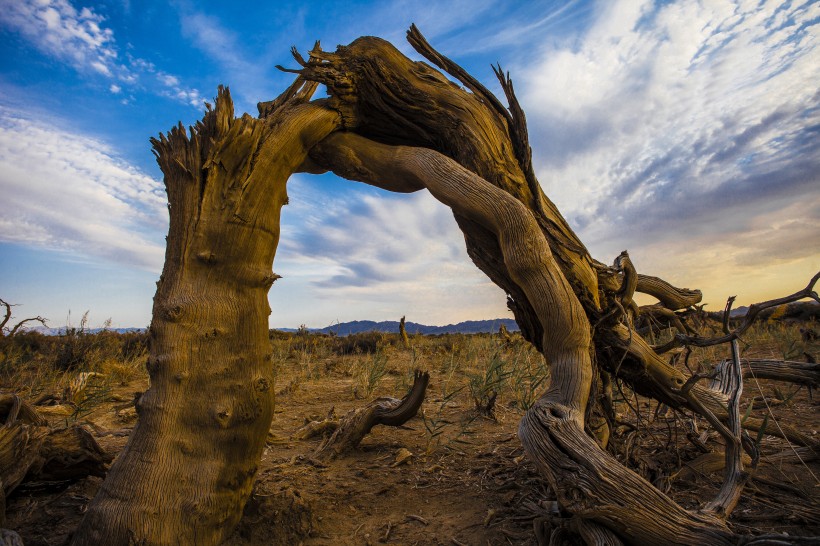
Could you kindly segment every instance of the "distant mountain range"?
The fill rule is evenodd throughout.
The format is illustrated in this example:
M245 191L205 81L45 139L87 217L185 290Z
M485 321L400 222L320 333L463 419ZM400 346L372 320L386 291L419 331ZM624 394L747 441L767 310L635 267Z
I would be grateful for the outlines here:
M115 332L120 334L136 332L144 332L148 328L130 327L126 328L93 328L85 329L84 332L94 334L106 331ZM43 326L39 326L24 330L35 331L44 335L64 335L67 329L66 327L52 328Z
M430 326L406 321L406 329L409 334L424 334L429 335L453 333L471 334L476 333L490 333L497 332L502 324L510 331L518 331L519 327L513 319L501 318L492 320L468 321L442 326ZM309 328L309 332L328 334L334 334L340 336L369 332L399 333L399 321L353 321L351 322L339 323L323 328ZM66 332L66 327L54 328L40 326L30 329L45 335L62 335ZM111 328L106 330L119 333L141 332L147 329L131 327L133 328ZM86 333L99 333L105 329L100 328L86 329ZM287 332L297 332L297 328L274 328L277 330Z
M497 332L502 324L510 331L520 331L514 319L504 318L490 320L468 321L442 326L432 326L411 322L406 323L407 334L421 334L430 335L454 333L468 334ZM368 332L399 333L399 321L372 321L364 320L339 323L322 328L307 328L311 332L342 336ZM765 320L771 317L783 321L797 321L820 320L820 304L812 301L803 301L761 311L758 320ZM46 335L60 335L65 333L66 327L52 328L40 326L30 329ZM147 328L130 328L112 328L107 330L119 333L142 332ZM746 314L748 307L742 306L732 310L731 316L734 320ZM716 320L722 320L722 312L710 312L709 315ZM297 332L298 328L273 328L285 332ZM90 333L97 333L105 329L99 328L85 330Z
M405 326L408 334L422 334L429 335L455 333L471 334L476 333L488 333L497 332L502 324L510 331L518 331L519 327L513 319L501 318L492 320L468 321L442 326L430 326L412 322L406 322ZM399 321L351 321L353 322L338 323L321 329L308 328L310 332L330 334L341 336L368 332L399 333ZM275 328L280 331L293 332L298 330L291 328Z

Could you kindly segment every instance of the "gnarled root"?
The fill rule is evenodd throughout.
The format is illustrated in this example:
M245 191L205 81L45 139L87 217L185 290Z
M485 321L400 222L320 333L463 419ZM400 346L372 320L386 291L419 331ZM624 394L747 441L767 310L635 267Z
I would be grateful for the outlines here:
M526 414L519 427L519 437L541 473L548 478L562 506L572 514L612 530L630 543L643 544L719 545L735 543L735 537L721 521L714 517L687 512L644 479L626 468L597 445L578 424L580 417L575 411L542 397Z

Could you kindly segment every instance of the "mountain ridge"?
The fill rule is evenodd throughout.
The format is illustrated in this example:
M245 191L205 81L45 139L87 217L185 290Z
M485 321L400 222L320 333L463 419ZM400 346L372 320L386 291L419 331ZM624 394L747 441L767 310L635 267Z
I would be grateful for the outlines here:
M497 332L502 324L510 331L518 331L519 327L513 319L505 318L465 321L454 324L450 324L442 326L431 326L413 322L406 322L405 326L408 334L415 334L432 335L454 333L470 334L475 333L488 333ZM399 333L399 321L383 321L357 320L343 323L339 323L322 328L307 328L310 333L332 334L342 336L370 332ZM273 328L277 330L287 332L295 332L299 329L287 328Z
M406 322L406 329L409 334L416 334L431 335L453 333L469 334L474 333L490 333L497 332L502 324L510 331L518 331L519 327L513 319L504 318L485 320L473 320L440 326L433 326L412 322ZM331 334L342 336L370 332L399 333L399 321L384 321L356 320L319 328L306 328L310 333ZM144 332L147 328L129 327L127 328L93 328L85 329L84 332L94 334L104 331L120 333ZM39 326L26 330L38 332L45 335L65 335L67 327L54 328ZM300 328L271 328L275 330L286 332L298 332Z

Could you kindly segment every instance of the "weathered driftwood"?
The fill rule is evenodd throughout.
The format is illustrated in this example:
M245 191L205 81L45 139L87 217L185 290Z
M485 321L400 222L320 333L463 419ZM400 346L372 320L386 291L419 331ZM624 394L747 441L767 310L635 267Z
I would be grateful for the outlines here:
M357 447L361 441L376 425L401 426L416 415L423 402L429 380L429 373L416 371L414 375L414 382L408 393L401 399L385 397L379 398L371 402L364 407L352 410L340 420L334 432L314 453L313 458L320 463L326 463Z

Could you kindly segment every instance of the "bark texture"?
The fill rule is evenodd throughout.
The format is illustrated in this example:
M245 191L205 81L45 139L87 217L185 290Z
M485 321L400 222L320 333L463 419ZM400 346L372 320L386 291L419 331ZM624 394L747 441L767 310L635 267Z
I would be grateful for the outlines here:
M115 463L75 534L73 545L147 545L218 544L236 525L249 495L272 415L274 382L268 339L268 291L276 277L271 268L279 236L280 209L287 201L285 182L304 160L308 149L338 126L338 114L316 103L307 103L312 87L304 91L299 82L277 101L267 105L264 118L235 117L229 91L221 88L215 104L188 134L181 125L151 142L163 173L171 212L165 264L154 301L148 369L152 385L137 403L139 419L127 445Z
M259 104L260 118L234 119L229 93L221 90L215 106L189 134L180 126L153 143L168 189L171 217L165 266L154 302L149 369L152 385L138 403L139 423L78 530L74 544L218 544L235 525L249 492L271 417L272 382L267 335L267 291L277 276L270 271L279 235L279 210L286 201L285 183L290 173L329 171L399 193L425 189L451 208L464 235L469 256L504 292L524 336L542 352L551 367L551 383L524 418L518 431L528 454L551 483L565 509L576 516L576 532L589 543L684 544L731 544L736 540L721 519L712 514L686 511L601 449L587 431L593 407L613 377L627 382L638 393L703 414L719 429L730 416L725 393L689 379L673 367L634 328L641 311L632 300L636 291L652 294L661 302L650 314L675 323L678 311L699 303L701 294L639 273L625 251L610 266L593 259L552 202L544 194L533 172L525 118L510 80L499 67L495 70L508 102L507 107L465 71L436 51L413 26L407 36L416 50L462 83L462 88L425 63L409 60L385 40L366 36L329 54L315 47L307 61L294 54L301 67L296 83L276 100ZM354 443L382 418L395 421L422 402L413 392L403 403L376 404L336 430L342 446ZM307 102L318 82L328 86L328 100Z
M638 274L625 251L609 267L593 259L550 200L543 193L533 173L524 117L508 77L498 67L496 71L509 103L509 109L459 67L433 49L415 28L410 28L409 41L423 55L461 81L470 91L458 87L426 64L408 60L385 41L367 36L331 53L311 52L321 62L303 65L302 77L328 85L331 105L341 112L347 133L331 135L310 153L314 162L343 176L395 191L427 190L450 207L465 236L468 253L478 267L508 294L508 301L524 336L544 354L551 367L551 384L522 422L519 433L528 453L553 485L564 508L597 529L605 528L631 543L730 544L734 536L716 516L688 512L609 456L584 431L599 387L594 379L610 373L626 381L637 391L678 408L691 408L717 419L726 417L726 395L695 383L682 392L687 377L671 366L634 330L633 323L638 310L631 298L637 290L654 294L670 312L700 302L700 292L677 288L663 280Z

